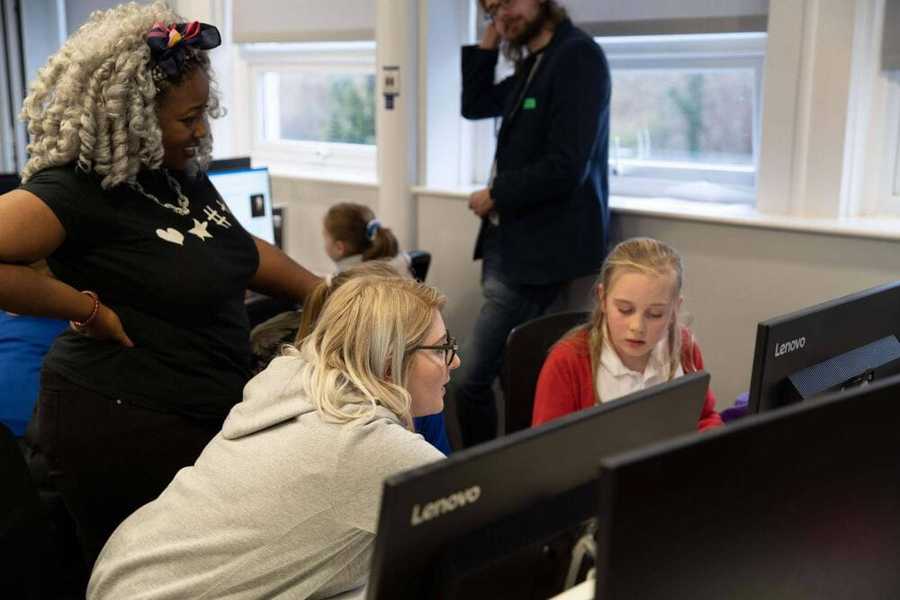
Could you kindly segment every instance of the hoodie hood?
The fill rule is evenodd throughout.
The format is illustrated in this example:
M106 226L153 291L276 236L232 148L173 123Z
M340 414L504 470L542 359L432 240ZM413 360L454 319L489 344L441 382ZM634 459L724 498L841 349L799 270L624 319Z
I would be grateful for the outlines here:
M269 366L248 382L243 390L243 401L233 407L224 423L222 433L226 439L237 439L260 431L316 410L315 406L300 387L298 375L305 362L298 357L281 356L272 360Z
M222 434L225 439L233 440L248 436L299 417L305 414L317 412L317 408L300 384L299 372L307 362L297 356L279 356L271 361L269 366L248 382L243 390L243 401L232 408L223 425ZM401 419L384 406L378 405L372 412L360 417L357 421L363 424L383 420L389 420L401 425Z

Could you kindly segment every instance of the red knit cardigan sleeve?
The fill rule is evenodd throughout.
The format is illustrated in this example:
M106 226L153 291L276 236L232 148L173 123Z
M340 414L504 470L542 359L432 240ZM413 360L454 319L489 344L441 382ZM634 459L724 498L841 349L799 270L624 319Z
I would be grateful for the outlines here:
M696 372L704 369L703 358L699 347L690 331L686 327L682 329L682 367L685 373ZM716 400L711 388L707 388L706 397L697 427L700 431L724 425L720 415L715 411Z
M532 427L568 414L594 405L594 399L587 331L582 330L562 340L553 346L541 370L536 388L533 412Z

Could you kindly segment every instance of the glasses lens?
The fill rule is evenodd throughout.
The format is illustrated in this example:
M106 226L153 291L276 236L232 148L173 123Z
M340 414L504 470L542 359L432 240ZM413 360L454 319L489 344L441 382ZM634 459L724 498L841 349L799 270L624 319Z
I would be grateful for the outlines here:
M450 366L456 356L457 348L455 339L448 337L448 342L449 348L445 352L445 358L447 366Z

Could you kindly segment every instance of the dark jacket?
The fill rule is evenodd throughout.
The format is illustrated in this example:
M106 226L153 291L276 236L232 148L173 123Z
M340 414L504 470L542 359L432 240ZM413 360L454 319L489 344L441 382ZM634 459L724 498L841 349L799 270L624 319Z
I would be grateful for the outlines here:
M499 52L466 45L462 51L462 115L469 119L503 116L496 149L497 173L490 190L500 221L499 233L504 279L515 284L554 284L597 272L605 255L609 222L607 165L611 85L608 65L603 51L592 38L566 20L558 26L550 43L540 53L528 57L513 75L495 85L494 75ZM474 256L481 259L487 220L483 220ZM530 70L540 54L539 66L523 92Z

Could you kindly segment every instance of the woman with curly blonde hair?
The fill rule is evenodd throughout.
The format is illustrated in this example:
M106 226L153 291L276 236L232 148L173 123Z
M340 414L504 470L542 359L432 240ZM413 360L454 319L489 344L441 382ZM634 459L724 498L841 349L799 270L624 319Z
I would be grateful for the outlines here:
M45 359L37 411L37 443L76 522L88 565L119 522L164 489L177 470L192 463L238 401L249 375L249 327L242 298L247 288L300 301L319 280L269 244L247 234L234 219L203 171L211 150L208 118L220 115L207 52L221 43L216 27L182 20L162 1L148 5L128 4L95 13L40 70L21 111L30 133L29 159L22 172L23 187L0 197L0 309L22 314L70 319L72 327L58 338ZM45 277L21 265L45 258L56 278Z
M129 598L327 598L363 584L369 571L383 483L390 476L444 457L412 430L412 418L442 411L445 387L460 361L440 313L445 298L435 289L406 277L360 276L344 282L328 299L315 326L296 349L276 358L245 387L244 400L230 412L222 431L207 446L194 466L181 470L159 498L139 509L120 526L103 549L91 577L87 595L90 600Z

